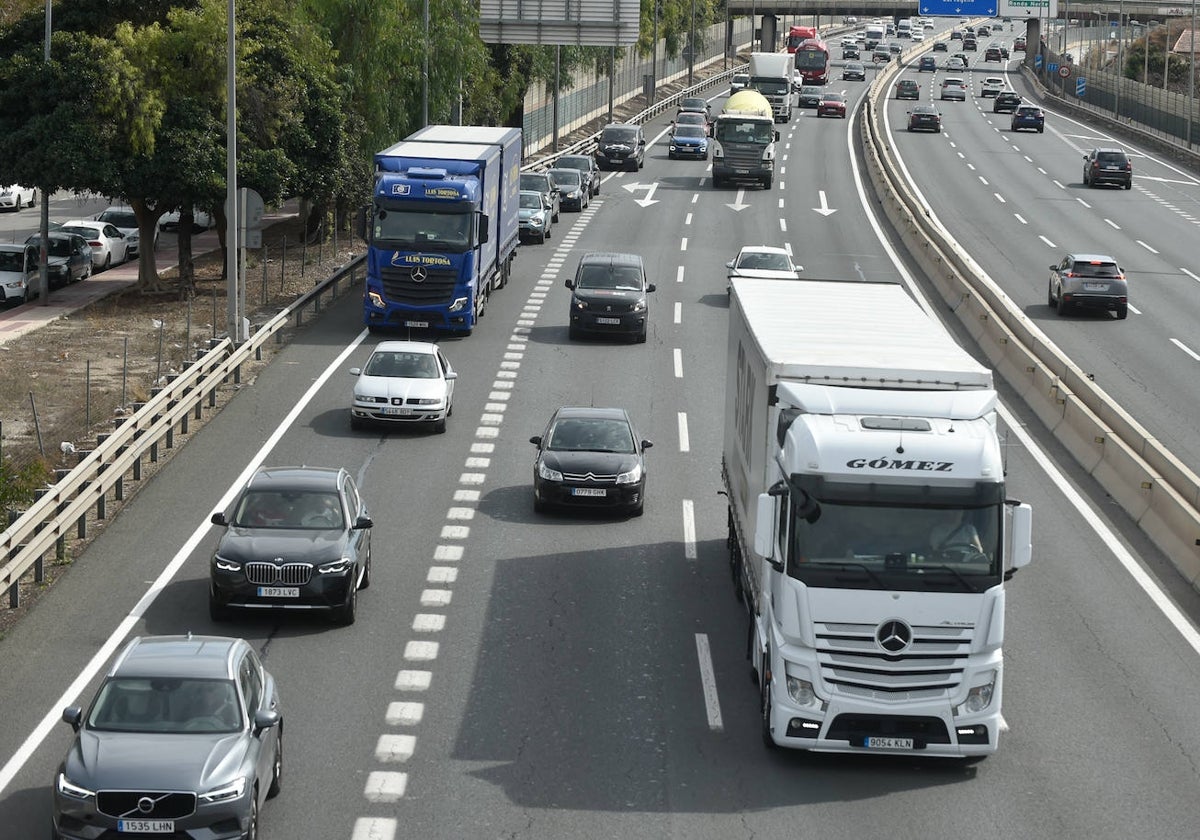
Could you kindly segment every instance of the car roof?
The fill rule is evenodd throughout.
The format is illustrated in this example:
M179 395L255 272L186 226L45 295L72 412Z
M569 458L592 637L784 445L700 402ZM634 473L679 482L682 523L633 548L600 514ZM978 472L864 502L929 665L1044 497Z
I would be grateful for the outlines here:
M642 257L637 254L614 252L587 252L580 259L580 265L589 264L634 265L642 268L643 262Z
M338 485L338 478L345 471L340 468L297 466L283 466L279 467L260 467L250 479L247 486L259 490L281 489L299 491L311 491L336 489Z
M577 155L573 154L571 155L563 155L558 158L556 162L561 163L568 160L578 161L582 161L590 163L593 161L593 158L587 155Z
M571 418L598 419L618 419L628 422L628 415L624 408L599 407L569 406L559 407L556 413L556 419Z
M1086 253L1069 253L1064 256L1075 262L1089 262L1110 263L1117 264L1117 260L1113 257L1109 255Z
M937 109L935 106L927 104L921 104L913 107L914 112L918 111L924 113L938 113Z
M182 677L231 679L236 677L236 654L250 647L243 639L219 636L189 635L136 637L127 644L109 671L109 676L170 677Z
M739 255L750 253L770 253L787 254L787 250L781 247L762 245L751 245L740 248Z
M87 227L93 229L102 229L112 223L103 221L78 219L66 221L60 224L64 227L74 226L77 227Z
M430 342L399 340L389 340L378 343L372 352L413 352L435 354L437 350L437 344ZM540 196L539 192L526 190L525 192Z
M31 247L28 243L0 243L0 251L7 252L22 252Z

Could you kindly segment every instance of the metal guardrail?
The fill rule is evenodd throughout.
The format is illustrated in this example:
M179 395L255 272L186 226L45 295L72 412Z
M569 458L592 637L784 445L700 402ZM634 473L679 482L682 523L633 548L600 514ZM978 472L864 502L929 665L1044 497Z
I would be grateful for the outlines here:
M114 432L99 437L96 448L86 453L77 467L60 474L55 484L48 489L0 535L0 590L8 589L10 608L20 606L20 581L32 568L36 582L44 580L44 558L51 549L60 560L65 557L68 537L73 528L77 539L86 539L88 515L94 509L96 517L104 520L110 492L119 503L124 497L126 476L140 481L144 460L158 461L160 445L172 449L176 430L187 435L190 419L201 420L205 400L214 409L217 389L231 378L239 382L241 366L252 359L261 359L262 348L294 319L299 326L308 307L319 313L325 296L336 297L341 283L347 279L352 287L366 257L358 256L258 327L250 340L236 347L229 338L219 340L128 417L117 418Z
M866 98L862 132L869 173L883 199L881 205L913 255L991 361L1083 468L1088 471L1139 525L1188 580L1200 586L1200 477L1168 450L1042 334L1018 306L988 278L950 234L928 217L928 210L901 180L895 154L879 126L876 102L899 68L895 61L875 78Z

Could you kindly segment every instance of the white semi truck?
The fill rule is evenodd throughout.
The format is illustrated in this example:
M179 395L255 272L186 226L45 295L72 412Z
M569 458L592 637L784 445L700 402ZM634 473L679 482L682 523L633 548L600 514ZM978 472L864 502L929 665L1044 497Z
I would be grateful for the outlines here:
M763 94L771 104L775 122L789 122L791 118L793 81L792 72L794 57L787 53L754 52L749 55L749 86Z
M974 361L898 284L738 279L731 282L726 408L722 473L728 502L728 543L733 579L750 612L748 654L760 691L762 736L766 745L835 752L896 753L978 759L996 751L1001 725L1006 579L1031 560L1031 509L1007 497L991 371Z

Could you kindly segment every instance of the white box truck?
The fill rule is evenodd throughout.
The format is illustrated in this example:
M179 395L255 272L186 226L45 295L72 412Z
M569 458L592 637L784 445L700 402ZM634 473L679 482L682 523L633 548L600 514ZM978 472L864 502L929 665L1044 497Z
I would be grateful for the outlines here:
M775 122L789 122L791 118L793 82L792 78L793 56L785 52L780 53L753 52L749 58L749 86L763 94L772 106Z
M880 752L978 759L996 751L1001 723L1006 579L1031 560L1031 512L1029 506L1007 498L991 372L968 355L898 284L734 279L731 284L726 405L722 474L728 502L728 539L732 575L750 614L748 653L760 692L762 737L767 745L833 752Z

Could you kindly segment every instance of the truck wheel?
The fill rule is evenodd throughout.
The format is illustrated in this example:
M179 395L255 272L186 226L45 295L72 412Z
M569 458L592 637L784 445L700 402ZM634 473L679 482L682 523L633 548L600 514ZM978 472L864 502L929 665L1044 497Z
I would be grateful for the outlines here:
M772 189L773 179L770 175L763 180L763 187L766 191Z
M761 700L760 704L762 713L761 726L761 732L764 745L770 752L780 749L773 739L770 730L771 715L772 711L770 685L769 680L763 679L761 683ZM765 657L762 664L761 674L765 675L768 669Z

